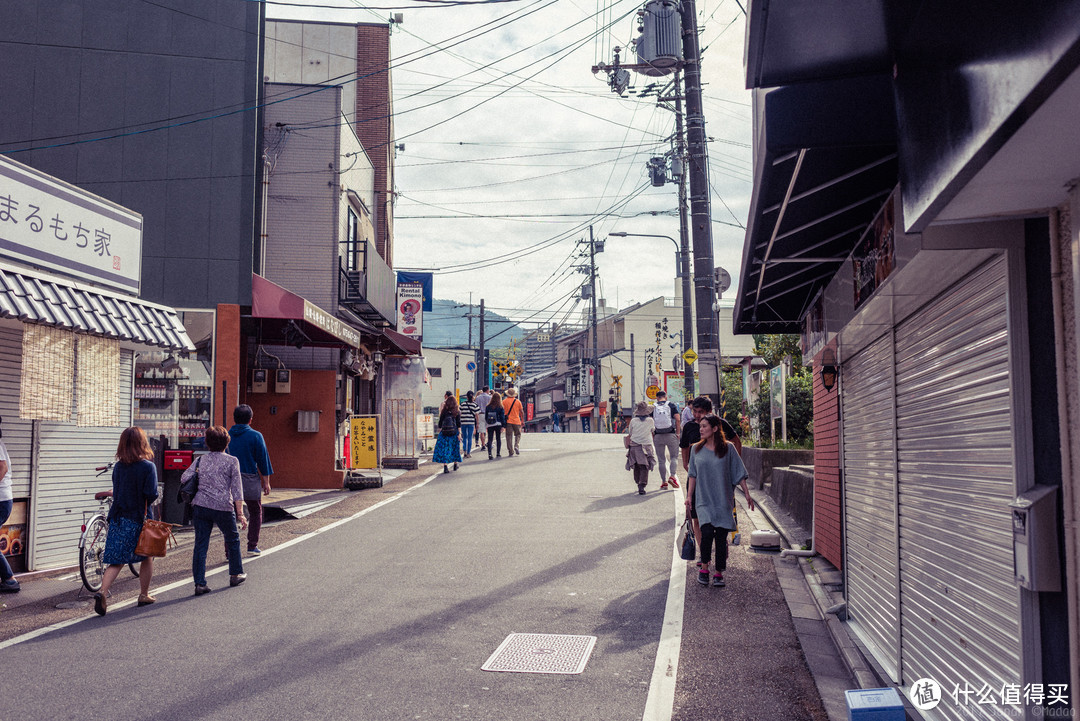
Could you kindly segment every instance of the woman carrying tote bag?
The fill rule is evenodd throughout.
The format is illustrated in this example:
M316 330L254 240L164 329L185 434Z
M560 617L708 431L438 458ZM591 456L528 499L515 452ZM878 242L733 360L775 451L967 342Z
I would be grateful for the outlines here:
M134 552L146 517L150 519L149 506L157 499L158 491L154 454L142 429L137 427L129 427L122 432L116 454L117 461L112 471L113 501L108 517L109 528L102 560L106 565L100 591L95 594L95 613L106 615L109 590L124 564L141 560L139 579L140 583L139 607L153 603L157 600L148 593L153 573L153 558L136 556Z

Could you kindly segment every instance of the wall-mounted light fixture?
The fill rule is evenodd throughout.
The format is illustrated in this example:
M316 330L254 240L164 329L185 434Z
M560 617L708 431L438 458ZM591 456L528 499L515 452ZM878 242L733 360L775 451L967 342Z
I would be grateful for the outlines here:
M832 347L826 347L822 354L820 372L822 384L827 392L832 390L836 383L839 371L835 351Z
M384 359L384 354L380 351L375 351L373 354L373 359L375 364L381 364Z

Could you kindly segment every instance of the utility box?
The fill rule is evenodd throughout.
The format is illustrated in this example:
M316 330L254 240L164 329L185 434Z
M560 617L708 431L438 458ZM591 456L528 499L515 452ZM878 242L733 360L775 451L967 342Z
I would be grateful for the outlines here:
M1038 592L1057 592L1061 590L1061 569L1058 545L1057 504L1058 487L1054 486L1037 485L1020 495L1009 504L1013 531L1014 547L1014 566L1015 580L1021 587Z
M642 75L657 77L673 73L682 59L682 31L679 4L674 0L650 0L641 13L641 35L635 42L638 64L647 66L635 68Z
M251 386L251 393L268 393L268 371L265 369L252 369Z
M906 721L906 716L902 699L895 688L881 688L877 689L845 690L845 695L848 711L848 721Z
M277 369L275 377L275 392L279 394L289 394L291 391L291 370Z

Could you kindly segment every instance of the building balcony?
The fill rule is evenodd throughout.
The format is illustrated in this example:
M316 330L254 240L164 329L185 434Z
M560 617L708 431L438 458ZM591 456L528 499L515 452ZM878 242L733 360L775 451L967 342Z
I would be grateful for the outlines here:
M394 325L396 317L396 281L394 272L383 260L369 241L364 241L363 270L348 270L342 263L339 268L339 303L347 307L362 318L378 326Z

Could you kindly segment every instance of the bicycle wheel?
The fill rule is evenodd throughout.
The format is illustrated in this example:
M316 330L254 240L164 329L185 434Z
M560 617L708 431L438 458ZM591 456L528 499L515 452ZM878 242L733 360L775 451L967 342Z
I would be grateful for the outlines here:
M82 538L79 560L80 573L84 587L89 591L96 592L100 590L105 566L103 559L108 529L108 524L104 516L98 515L93 517L87 526Z

